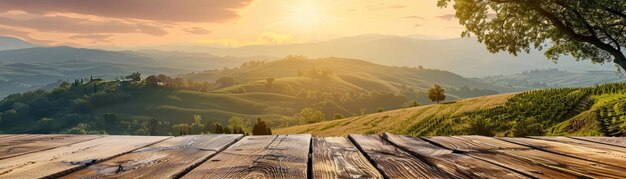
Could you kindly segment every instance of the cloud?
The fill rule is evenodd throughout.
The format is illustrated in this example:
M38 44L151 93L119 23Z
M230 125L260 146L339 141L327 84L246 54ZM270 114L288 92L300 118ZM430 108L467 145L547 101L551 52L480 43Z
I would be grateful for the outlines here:
M202 35L206 34L210 34L212 32L209 30L207 30L203 28L199 27L192 27L188 28L185 28L183 29L184 31L189 33L192 34Z
M369 6L368 5L368 9L371 10L381 10L392 9L405 8L409 6L403 5L389 5L379 4L381 5Z
M437 18L449 21L456 18L455 14L443 14L445 15L437 16L436 16Z
M16 29L4 27L0 26L0 35L5 36L9 36L21 39L28 42L36 44L53 44L57 43L56 41L44 40L32 37L31 33L30 32Z
M31 14L27 13L18 15L5 13L5 14L0 15L0 24L6 26L32 29L41 32L72 33L88 34L109 33L140 33L157 36L161 36L168 33L163 27L146 22L141 22L127 21L115 19L100 19L96 20L82 17L72 17L57 15L45 15Z
M410 19L415 19L426 20L426 18L419 16L414 16L416 15L412 16L405 16L401 18L405 18Z
M94 42L98 42L109 43L111 42L110 38L114 35L108 34L84 34L80 35L75 35L68 37L71 39L75 39L82 40L86 39L87 40L91 40Z
M0 12L4 12L16 10L39 14L60 13L73 13L103 17L127 19L137 19L167 22L224 22L239 17L237 10L247 7L253 0L0 0Z

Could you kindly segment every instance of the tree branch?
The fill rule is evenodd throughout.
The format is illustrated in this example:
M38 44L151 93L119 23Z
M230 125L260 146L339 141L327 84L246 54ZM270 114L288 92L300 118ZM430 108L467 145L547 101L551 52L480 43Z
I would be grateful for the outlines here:
M608 12L621 17L625 19L626 19L626 14L623 13L616 10L611 9L607 7L605 7L604 10Z
M529 2L527 5L532 8L543 16L547 18L556 28L563 32L567 35L574 40L582 42L586 42L592 44L597 47L609 53L614 56L614 62L618 64L623 67L626 67L626 59L623 54L619 49L615 48L611 45L603 42L595 36L587 36L576 33L573 29L564 24L557 16L540 7L538 3Z

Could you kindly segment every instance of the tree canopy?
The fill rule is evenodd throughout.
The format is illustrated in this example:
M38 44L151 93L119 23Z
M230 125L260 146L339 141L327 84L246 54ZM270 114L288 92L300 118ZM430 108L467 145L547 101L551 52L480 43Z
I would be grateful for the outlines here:
M439 103L445 100L446 96L445 95L445 90L440 86L436 84L428 91L428 96L431 101Z
M626 47L626 0L438 0L438 7L447 7L452 1L458 19L461 25L465 26L467 30L462 33L465 38L471 34L477 36L479 42L484 43L489 51L493 53L503 51L516 55L521 52L529 53L531 48L542 49L547 48L545 55L550 59L556 61L560 55L570 55L579 60L589 59L596 63L613 62L626 69L626 58L621 47Z

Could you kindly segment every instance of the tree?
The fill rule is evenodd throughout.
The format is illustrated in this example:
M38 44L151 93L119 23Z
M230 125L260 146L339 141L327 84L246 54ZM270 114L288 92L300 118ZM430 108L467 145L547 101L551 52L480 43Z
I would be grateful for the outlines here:
M102 118L104 121L105 125L107 129L112 129L119 123L118 116L117 114L113 113L105 113Z
M248 121L238 116L232 116L228 122L230 128L231 126L234 131L232 132L235 134L244 134L249 131L250 131L250 129ZM238 130L240 131L237 131Z
M145 82L149 85L153 86L157 86L159 81L157 77L153 75L148 76L145 80Z
M159 124L158 120L157 120L154 118L152 118L149 124L149 134L150 136L154 136L158 135L158 128Z
M190 133L189 126L189 124L188 124L180 123L182 124L173 125L172 128L178 129L179 133L180 136L187 135L191 134Z
M261 120L261 118L257 118L257 121L253 128L252 133L254 135L272 135L271 129L267 125L265 121Z
M444 89L440 86L436 84L428 91L428 96L431 101L434 102L439 103L445 100L445 98L446 98Z
M342 119L345 118L342 114L336 113L335 113L333 117L334 120Z
M467 30L463 32L461 36L468 37L471 33L477 36L479 42L484 43L490 52L507 51L515 56L522 51L529 53L531 48L541 49L549 47L545 54L549 59L556 61L561 54L568 54L579 60L589 59L596 63L613 62L626 69L626 58L621 47L626 47L626 2L622 0L494 0L438 0L438 7L447 7L450 2L454 1L454 7L458 20Z
M530 118L518 120L513 127L512 131L512 135L515 137L534 136L539 136L544 135L543 126L540 121L536 118L534 117L530 117Z
M202 122L202 116L198 115L199 114L194 114L193 117L193 121L190 126L190 133L193 134L200 134L204 132L203 130L205 126Z
M125 78L136 82L141 81L141 74L139 72L135 72L131 74L125 77Z
M226 133L226 132L222 124L217 122L213 125L215 126L214 129L214 133L217 134L222 134Z
M298 124L309 124L314 123L321 122L325 120L325 116L324 113L319 110L316 110L308 107L303 109L300 112L295 114L294 117L298 122Z
M415 100L414 100L411 105L411 107L415 107L419 106L419 103Z
M236 84L236 82L235 78L231 77L223 77L219 78L216 82L216 85L222 87L227 87L232 86Z

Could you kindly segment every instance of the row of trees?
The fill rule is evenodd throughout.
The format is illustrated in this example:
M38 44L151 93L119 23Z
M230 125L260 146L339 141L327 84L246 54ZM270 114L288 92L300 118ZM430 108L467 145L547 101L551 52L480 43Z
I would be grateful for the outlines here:
M249 122L243 118L236 116L231 117L228 121L228 124L225 128L221 123L213 121L209 121L205 122L204 121L201 115L195 114L194 113L192 122L188 123L181 123L170 126L176 130L178 135L188 135L207 134L211 133L218 134L225 134L264 135L272 135L271 129L269 124L265 121L260 118L257 118L256 122L252 128L250 128Z
M148 85L153 86L160 86L174 88L179 89L183 89L197 91L207 91L213 86L208 82L207 81L201 82L197 82L189 80L188 80L178 77L173 78L166 75L153 75L149 76L144 80Z

